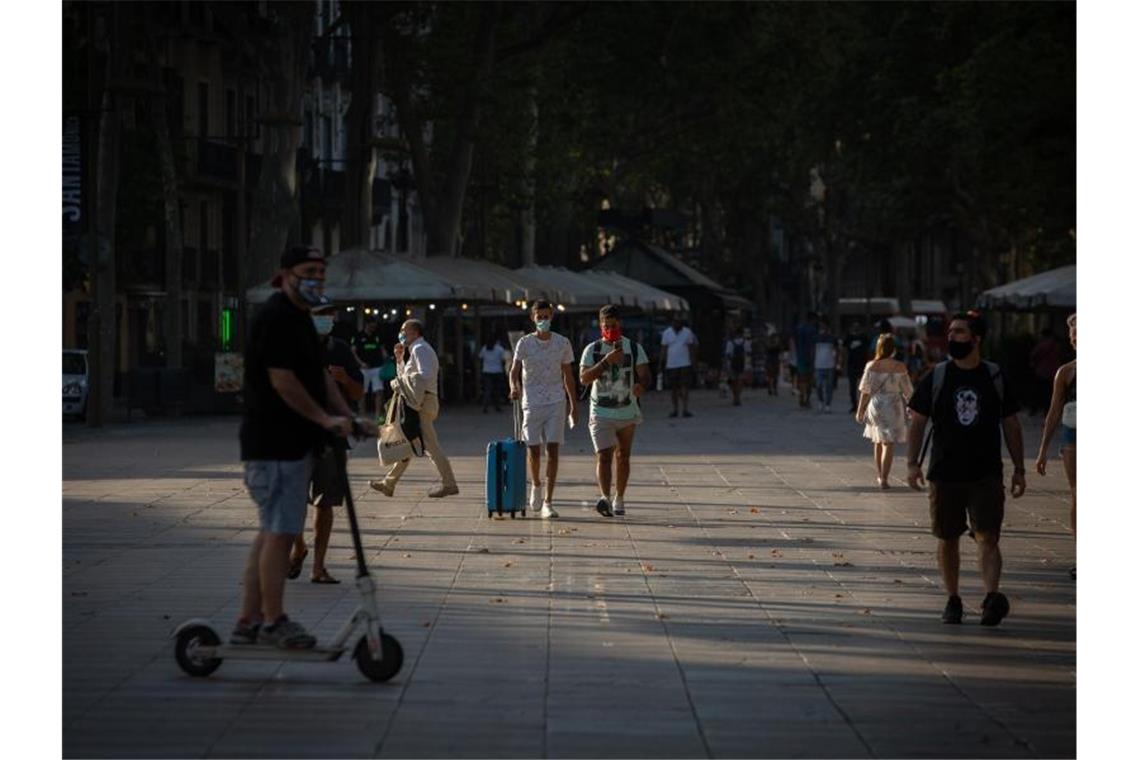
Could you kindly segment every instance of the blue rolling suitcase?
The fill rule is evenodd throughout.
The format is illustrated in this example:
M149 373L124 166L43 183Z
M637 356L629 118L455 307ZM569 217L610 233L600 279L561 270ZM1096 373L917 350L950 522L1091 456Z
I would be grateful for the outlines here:
M500 516L506 511L513 520L517 511L526 516L525 500L526 488L526 445L521 439L521 411L519 403L514 403L515 433L514 437L490 442L487 447L486 474L486 503L489 515L497 512Z

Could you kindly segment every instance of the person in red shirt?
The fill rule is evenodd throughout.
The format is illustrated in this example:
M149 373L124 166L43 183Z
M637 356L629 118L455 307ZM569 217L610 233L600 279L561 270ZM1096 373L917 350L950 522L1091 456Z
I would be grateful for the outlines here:
M1029 359L1034 375L1034 382L1033 393L1030 400L1030 415L1048 409L1050 404L1053 381L1062 362L1062 346L1055 336L1051 328L1047 327L1041 331L1041 338L1032 351Z

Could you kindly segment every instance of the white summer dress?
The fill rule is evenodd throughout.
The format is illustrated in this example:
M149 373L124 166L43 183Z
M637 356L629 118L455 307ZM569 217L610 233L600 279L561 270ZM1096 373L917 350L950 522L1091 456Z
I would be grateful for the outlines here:
M914 391L907 372L872 371L869 364L860 383L859 390L870 395L870 400L866 411L864 437L876 443L905 443L907 438L906 403Z

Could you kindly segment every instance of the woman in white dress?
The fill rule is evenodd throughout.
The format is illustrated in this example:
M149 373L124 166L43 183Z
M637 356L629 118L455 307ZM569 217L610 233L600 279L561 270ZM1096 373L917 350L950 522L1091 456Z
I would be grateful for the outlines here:
M855 417L856 421L865 425L864 436L873 442L878 485L883 489L889 489L889 476L893 458L893 448L895 444L905 444L907 437L906 403L914 391L905 364L893 358L896 348L893 336L888 333L879 336L874 359L867 364L859 387L861 394Z

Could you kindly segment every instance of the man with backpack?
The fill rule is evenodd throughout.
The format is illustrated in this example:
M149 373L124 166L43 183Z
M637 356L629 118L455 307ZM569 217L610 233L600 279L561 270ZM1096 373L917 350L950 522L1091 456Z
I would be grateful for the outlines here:
M742 406L741 395L746 377L751 374L752 362L752 350L751 341L745 337L743 327L738 324L733 328L731 337L726 340L724 352L724 370L733 394L733 406Z
M948 327L948 352L951 359L936 366L919 384L909 406L913 414L908 439L908 485L920 491L923 481L921 462L926 446L923 442L927 419L933 421L931 459L927 474L932 532L938 540L938 562L948 598L941 620L947 624L961 624L964 609L959 594L960 536L969 530L976 542L979 566L985 590L980 623L984 626L995 626L1009 613L1009 600L998 590L1002 566L999 543L1005 500L1001 453L1002 433L1014 467L1010 492L1015 499L1023 495L1026 487L1022 431L1017 415L1019 405L997 364L981 359L980 346L986 331L986 323L976 311L954 315Z
M600 495L596 505L597 512L606 517L625 514L624 496L630 473L630 458L636 426L643 420L638 400L650 383L649 361L643 346L622 335L619 307L611 304L599 309L599 322L602 338L587 345L580 359L580 382L590 388L589 428L597 459L596 474ZM616 497L611 500L612 465L615 454L617 459Z

